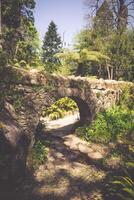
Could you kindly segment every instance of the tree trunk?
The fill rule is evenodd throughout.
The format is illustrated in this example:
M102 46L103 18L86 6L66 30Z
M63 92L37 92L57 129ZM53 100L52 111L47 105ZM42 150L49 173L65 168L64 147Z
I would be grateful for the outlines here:
M98 70L99 78L101 78L101 65L100 65Z
M83 63L79 63L76 71L75 76L83 76L84 75L83 68Z
M111 66L111 80L113 80L113 68Z
M2 37L1 39L2 35L2 4L1 0L0 1L0 49L2 49Z
M105 67L107 68L108 79L110 80L110 71L109 66Z
M117 29L122 32L126 27L127 26L128 16L128 9L126 5L125 4L125 0L119 0L119 5L118 12L117 16L118 14L117 19L118 19L117 22Z

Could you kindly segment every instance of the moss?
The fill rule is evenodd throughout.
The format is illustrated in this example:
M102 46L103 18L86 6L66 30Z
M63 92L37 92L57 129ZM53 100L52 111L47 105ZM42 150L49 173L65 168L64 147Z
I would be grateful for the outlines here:
M46 140L45 142L43 141L37 141L30 152L27 160L27 164L29 168L37 169L39 166L39 165L43 164L47 157L49 150L48 146L49 144Z
M45 85L32 85L32 88L34 92L37 92L41 91L48 92L56 90L54 89L56 88L52 85L47 84Z
M99 92L97 92L96 95L96 96L99 100L101 93Z
M0 123L0 129L3 129L4 127L4 125L1 121Z

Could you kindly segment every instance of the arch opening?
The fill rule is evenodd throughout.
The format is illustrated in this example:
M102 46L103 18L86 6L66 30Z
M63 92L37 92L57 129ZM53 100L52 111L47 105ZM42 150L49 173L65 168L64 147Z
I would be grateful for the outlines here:
M56 102L46 109L43 110L42 115L40 119L41 124L43 123L45 128L47 131L52 130L69 127L73 129L74 129L79 126L90 123L92 118L91 116L91 112L87 103L80 98L78 97L71 96L67 97L63 97L56 101Z
M89 124L90 124L92 120L92 116L91 111L88 105L85 101L78 97L70 97L71 99L75 101L79 109L80 119L80 125Z

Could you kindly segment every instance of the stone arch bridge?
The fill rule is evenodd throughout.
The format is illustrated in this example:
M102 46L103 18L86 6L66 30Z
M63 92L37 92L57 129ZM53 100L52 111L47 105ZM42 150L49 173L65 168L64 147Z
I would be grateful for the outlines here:
M81 122L86 123L90 123L94 118L97 112L103 109L107 108L116 104L119 100L122 86L124 85L124 82L119 82L111 80L96 79L92 79L84 77L73 77L75 76L66 77L55 75L51 75L40 73L36 71L32 71L27 74L27 75L23 77L23 86L24 96L27 96L30 91L29 96L33 102L34 108L38 114L39 115L41 115L43 108L49 106L53 103L59 99L63 97L68 97L72 99L77 103L80 113L80 118ZM48 92L49 94L49 98L45 97ZM27 88L31 88L29 92L27 90ZM21 89L21 84L20 87Z
M26 165L26 160L29 149L34 143L35 133L43 109L49 106L59 99L63 97L69 97L73 99L77 104L80 112L80 119L82 123L90 123L94 118L97 112L102 109L107 108L114 105L118 102L120 98L120 94L124 85L131 84L129 83L122 82L103 80L101 79L99 80L87 78L75 77L66 77L54 75L50 75L39 72L35 70L31 70L30 72L25 72L21 73L19 80L14 83L11 83L10 88L8 95L4 100L4 105L0 114L0 136L1 138L0 149L3 153L9 152L11 158L9 163L12 173L19 171L20 172L23 167L21 167ZM0 88L5 91L5 85Z

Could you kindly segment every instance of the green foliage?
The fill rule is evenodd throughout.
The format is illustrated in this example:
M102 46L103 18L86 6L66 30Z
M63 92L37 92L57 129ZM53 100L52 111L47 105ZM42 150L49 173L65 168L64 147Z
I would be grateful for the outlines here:
M48 152L49 150L47 146L48 146L48 143L47 142L39 141L33 146L33 147L30 153L28 160L28 166L34 169L36 169L39 165L43 164L46 158L47 158Z
M123 177L123 176L119 178L117 178L119 179L113 182L113 183L117 185L120 185L122 189L122 192L119 193L118 191L117 195L118 196L122 199L125 200L133 200L134 198L134 183L133 179L129 176Z
M128 111L120 107L115 107L111 109L109 109L98 114L96 118L93 122L90 127L88 126L81 127L76 130L76 133L88 141L98 142L103 143L107 143L111 141L116 141L122 137L123 137L132 129L133 117Z
M83 49L87 49L90 51L95 51L99 52L104 55L105 55L109 58L108 62L102 63L101 62L101 66L98 66L99 63L89 62L84 63L84 69L83 67L84 73L85 71L84 76L88 75L92 75L96 76L96 75L100 78L109 79L113 79L120 80L120 79L133 81L134 77L133 73L134 67L134 31L131 29L126 27L126 23L123 29L123 31L117 30L117 26L115 29L114 13L111 9L111 4L110 6L108 1L101 1L103 2L99 5L98 3L98 7L95 15L92 22L92 28L88 28L84 29L77 35L75 44L74 46L77 51L82 51ZM87 74L87 70L88 66L90 69ZM119 20L120 22L123 20ZM126 17L125 20L127 20Z
M119 176L115 176L111 186L114 190L113 189L113 194L121 198L119 199L128 200L133 200L134 198L134 179L133 175L134 167L134 145L133 147L134 141L134 137L131 137L131 141L129 137L133 135L134 132L130 133L132 134L128 134L127 139L125 142L125 146L126 144L128 148L125 158L125 162L124 171L123 175Z
M54 56L57 54L56 53L60 52L61 48L61 39L57 32L57 28L56 24L52 21L51 22L49 25L48 30L45 35L43 43L42 52L43 62L45 65L45 69L46 71L51 73L58 70L60 63L58 58Z
M88 29L82 29L75 37L74 49L79 50L86 49L90 48L91 50L90 46L91 48L94 44L94 41L92 39L92 32Z
M47 84L45 85L32 85L32 87L33 91L37 92L41 91L46 92L50 92L51 90L51 92L55 90L55 87L51 84Z
M21 110L21 107L25 105L25 101L23 96L22 98L22 94L18 91L12 91L12 94L9 94L12 96L12 100L13 102L12 103L15 110L18 111L20 108Z
M78 108L75 102L72 100L66 97L64 98L62 98L52 105L51 106L51 107L44 111L43 114L45 116L49 116L50 119L53 120L61 118L63 118L66 114L71 113L78 110Z
M70 75L74 74L77 68L80 57L78 52L72 51L68 49L64 49L64 50L61 51L63 52L58 53L55 55L57 59L58 58L60 60L61 66L59 68L58 72L61 74L67 76L65 75Z
M23 67L21 64L22 61L25 61L26 65L25 63L24 67L27 66L28 64L33 67L36 67L40 62L40 46L39 35L34 26L32 22L30 22L26 24L23 24L24 28L23 26L25 32L24 33L24 37L26 37L22 40L19 40L16 45L16 52L14 56L13 62L15 63L14 60L17 60L20 64L20 68L21 66Z
M82 51L81 49L80 56L81 62L88 61L100 64L101 65L103 63L105 63L111 60L110 59L108 56L104 55L101 53L97 51L91 51L90 49L90 51L87 49L83 49Z
M126 107L124 108L128 109L132 112L134 112L134 94L133 96L134 92L134 86L132 86L126 85L128 86L124 85L126 86L122 87L122 92L120 96L119 106L120 105L122 107Z
M39 39L38 34L35 27L34 28L34 23L33 10L35 6L35 1L33 0L24 1L22 0L12 0L12 2L8 0L4 0L6 1L2 1L2 41L1 39L2 47L3 51L6 53L7 57L7 63L13 66L15 64L21 66L20 63L23 59L25 61L27 65L32 65L32 63L36 63L37 60L39 60L39 50L40 52L39 45Z
M80 56L78 52L75 52L68 49L63 50L65 51L56 54L56 57L59 58L63 59L63 62L65 59L66 64L70 64L70 62L79 62L80 58Z
M3 49L0 49L0 50L0 70L1 70L5 67L7 66L7 56L5 52L1 50Z
M111 59L111 64L114 68L116 79L122 78L125 80L131 80L133 79L132 70L133 72L133 67L134 59L133 61L134 51L134 47L133 43L134 39L134 32L129 30L127 31L126 31L121 35L115 34L117 33L112 34L111 41L109 41L109 42L106 49L107 53Z
M93 20L94 24L93 22L93 27L96 32L101 36L108 36L112 29L113 29L114 25L114 18L111 8L110 10L110 6L108 2L106 1L104 1L100 7L98 9L96 13L96 15Z
M73 50L64 50L63 52L56 54L56 57L60 59L62 65L67 67L68 69L71 66L73 72L75 69L75 74L80 65L81 65L82 69L79 71L83 72L77 75L85 75L89 74L90 70L91 63L95 65L97 68L97 69L104 66L104 65L110 61L110 59L109 57L105 55L100 52L96 51L92 51L88 49L84 48L78 52ZM88 67L85 67L86 66Z

